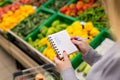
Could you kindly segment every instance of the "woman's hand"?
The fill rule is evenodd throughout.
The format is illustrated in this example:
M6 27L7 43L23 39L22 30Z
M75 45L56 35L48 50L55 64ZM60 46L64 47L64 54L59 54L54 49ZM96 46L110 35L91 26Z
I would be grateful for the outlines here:
M72 66L68 57L67 53L64 51L63 50L63 55L64 61L63 61L59 59L57 58L59 57L55 57L54 61L55 59L55 62L57 70L61 73L63 71L68 68L72 68Z
M78 49L82 54L82 55L86 55L84 54L87 53L90 48L89 44L84 40L80 39L82 40L76 40L73 38L80 38L78 37L73 37L72 39L71 37L71 41L74 42L72 43L76 45Z

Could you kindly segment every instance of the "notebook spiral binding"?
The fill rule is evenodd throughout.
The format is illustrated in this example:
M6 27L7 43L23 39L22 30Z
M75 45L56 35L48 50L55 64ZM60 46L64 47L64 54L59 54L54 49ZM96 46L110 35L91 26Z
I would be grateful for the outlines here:
M60 53L60 52L57 47L54 43L53 39L50 37L48 37L48 39L53 47L56 53Z

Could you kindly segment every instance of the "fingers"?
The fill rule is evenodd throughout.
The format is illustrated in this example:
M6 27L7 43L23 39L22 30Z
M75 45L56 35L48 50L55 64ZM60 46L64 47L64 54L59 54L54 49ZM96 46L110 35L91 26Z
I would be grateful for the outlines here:
M55 56L54 60L56 64L62 63L61 62L61 60L56 57Z
M74 44L78 46L82 43L82 41L78 41L73 39L72 41L73 43Z
M63 51L63 56L65 61L68 60L69 60L68 56L66 52L67 51Z

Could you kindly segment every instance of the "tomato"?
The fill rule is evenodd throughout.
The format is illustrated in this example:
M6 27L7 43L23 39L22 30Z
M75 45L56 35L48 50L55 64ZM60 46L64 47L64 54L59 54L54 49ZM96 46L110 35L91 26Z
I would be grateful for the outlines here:
M76 7L77 10L80 11L78 10L83 10L83 7L82 6L77 4Z
M68 7L73 8L77 5L76 4L72 4Z
M20 4L19 3L15 3L12 5L16 8L14 9L19 9L20 8Z
M10 9L12 5L8 5L6 6L9 10Z
M2 11L2 8L0 8L0 11Z
M70 14L71 16L75 16L77 15L73 12L71 12Z
M9 9L7 7L3 8L2 12L3 11L5 13L7 13Z
M85 12L88 8L89 7L85 5L84 7L83 5L83 9Z
M13 6L11 6L10 10L14 12L15 12L16 8Z
M67 7L69 6L64 6L63 8L60 8L60 12L64 13L71 8Z
M2 11L0 11L0 17L2 18L4 14L4 12Z
M78 0L77 5L83 6L84 4L84 2L83 1L79 1Z

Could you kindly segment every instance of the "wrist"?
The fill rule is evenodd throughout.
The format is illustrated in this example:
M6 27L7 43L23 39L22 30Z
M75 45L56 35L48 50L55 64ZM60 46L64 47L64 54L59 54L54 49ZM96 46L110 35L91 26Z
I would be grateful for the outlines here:
M72 66L67 66L63 68L60 70L60 74L61 73L66 70L72 68Z
M87 49L86 47L86 49L82 51L82 55L84 56L89 52L90 48L89 46Z

